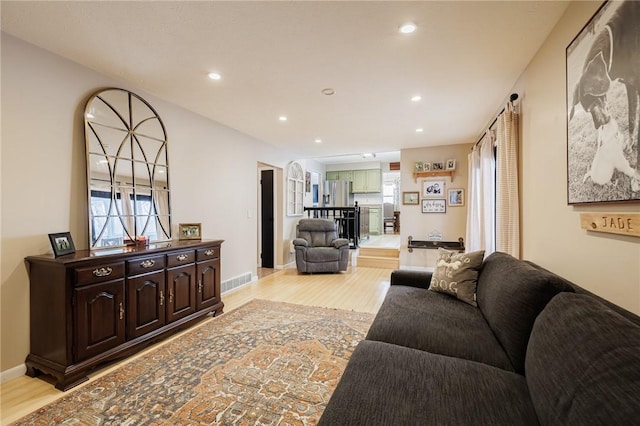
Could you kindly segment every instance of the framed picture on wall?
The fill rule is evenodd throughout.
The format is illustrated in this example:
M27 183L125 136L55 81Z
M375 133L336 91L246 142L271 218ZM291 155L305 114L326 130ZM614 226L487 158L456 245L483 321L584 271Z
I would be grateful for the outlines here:
M422 213L446 213L446 199L422 199Z
M403 205L418 205L419 203L419 193L420 192L417 191L413 192L403 192L403 196L402 201Z
M446 170L455 170L456 168L456 160L454 159L448 159L446 163Z
M443 197L445 193L444 194L445 186L445 180L424 180L422 183L422 198L435 197Z
M431 171L431 163L429 162L424 162L423 165L423 171L427 172Z
M440 171L445 170L445 167L444 162L440 161L436 162L433 162L432 165L432 171Z
M448 203L450 207L464 206L464 189L449 189L448 192Z
M635 1L606 1L566 48L567 152L567 199L569 204L640 201L640 124L637 115L640 74L640 31L640 8Z

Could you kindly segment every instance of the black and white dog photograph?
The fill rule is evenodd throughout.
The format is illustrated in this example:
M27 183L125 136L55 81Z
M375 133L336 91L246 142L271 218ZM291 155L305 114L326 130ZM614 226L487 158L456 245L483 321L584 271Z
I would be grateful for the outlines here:
M640 119L639 115L640 87L640 2L631 0L619 1L608 1L600 8L567 48L567 136L568 204L640 201Z

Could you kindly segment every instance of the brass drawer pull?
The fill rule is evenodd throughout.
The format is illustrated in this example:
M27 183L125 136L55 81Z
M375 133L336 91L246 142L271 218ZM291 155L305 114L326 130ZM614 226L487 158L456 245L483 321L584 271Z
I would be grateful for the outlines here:
M176 259L179 261L183 261L188 259L188 255L184 254L183 254L176 256Z
M203 288L202 280L199 280L198 283L198 292L202 294Z
M170 289L169 299L169 303L173 303L173 291L174 290Z
M97 277L101 277L108 276L113 272L112 268L108 267L103 267L98 269L98 268L93 271L93 275Z
M141 262L140 265L142 268L147 268L152 267L155 263L155 261L151 259L149 259Z
M165 297L164 296L162 289L160 292L160 306L163 306Z
M124 309L122 301L121 303L120 301L119 306L120 320L123 320L124 318Z
M211 256L215 254L215 250L211 249L204 251L204 255Z

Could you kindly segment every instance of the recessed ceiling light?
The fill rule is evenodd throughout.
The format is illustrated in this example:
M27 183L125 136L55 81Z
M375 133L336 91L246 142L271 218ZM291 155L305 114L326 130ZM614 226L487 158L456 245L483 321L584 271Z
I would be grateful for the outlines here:
M399 31L404 34L409 34L414 32L417 28L416 24L409 22L404 24L400 27Z
M287 116L282 115L278 117L279 121L283 122L287 121Z
M318 138L316 138L315 141L315 143L322 143L322 140Z
M374 153L364 153L363 152L362 157L366 159L369 158L375 158L376 156L376 154Z
M423 98L419 95L415 95L411 97L411 101L416 102L420 101Z
M416 133L421 133L425 130L422 128L417 128L416 131Z
M213 80L219 80L221 79L221 75L219 73L215 72L210 72L208 75L209 78Z
M322 89L321 93L327 96L330 96L335 94L335 90L331 88L324 88L326 89Z

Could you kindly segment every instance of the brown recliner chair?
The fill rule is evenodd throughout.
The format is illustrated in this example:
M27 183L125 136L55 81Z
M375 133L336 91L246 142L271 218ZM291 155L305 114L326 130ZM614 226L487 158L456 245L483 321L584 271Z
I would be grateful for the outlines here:
M349 252L349 241L344 238L338 238L336 222L328 219L301 219L297 226L297 237L293 242L295 250L297 270L302 273L333 272L346 271L348 266Z

